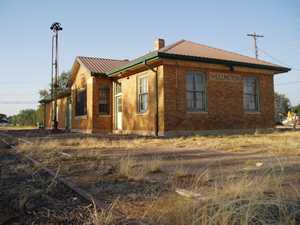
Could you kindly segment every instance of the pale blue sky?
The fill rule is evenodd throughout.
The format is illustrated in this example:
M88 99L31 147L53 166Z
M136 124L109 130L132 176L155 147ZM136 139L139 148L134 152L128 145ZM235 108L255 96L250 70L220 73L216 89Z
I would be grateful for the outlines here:
M258 44L260 48L274 57L275 59L261 52L259 58L279 64L278 60L294 68L291 72L277 76L275 80L276 91L287 94L294 104L300 103L300 18L299 14L300 6L300 0L282 0L219 1L215 0L197 1L166 1L159 0L145 1L139 0L82 1L12 0L0 0L0 78L0 113L15 114L21 109L37 107L38 90L47 87L50 80L50 74L51 32L49 28L52 22L59 21L64 29L61 34L60 58L61 70L69 70L76 55L107 57L121 59L126 58L131 59L152 50L154 41L158 36L166 39L167 44L184 39L253 56L253 42L246 34L254 31L265 36L259 39ZM13 104L22 102L27 104Z

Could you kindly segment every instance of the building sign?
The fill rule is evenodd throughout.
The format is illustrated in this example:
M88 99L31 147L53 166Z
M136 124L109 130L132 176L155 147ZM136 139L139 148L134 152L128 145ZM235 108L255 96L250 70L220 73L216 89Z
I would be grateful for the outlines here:
M210 73L209 78L210 80L221 81L242 81L242 77L241 76L237 74L221 73Z

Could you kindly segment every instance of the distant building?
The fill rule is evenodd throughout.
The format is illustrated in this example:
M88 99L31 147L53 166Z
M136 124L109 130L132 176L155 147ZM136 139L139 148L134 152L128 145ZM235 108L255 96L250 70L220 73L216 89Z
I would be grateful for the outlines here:
M230 133L275 127L274 114L274 92L273 77L277 74L287 72L291 69L235 53L184 40L165 46L163 39L158 39L155 43L155 47L153 51L131 61L88 57L77 57L73 65L69 85L71 92L59 97L57 110L59 127L89 133L95 132L152 135L177 135L223 133ZM53 103L51 99L44 101L45 109L45 127L50 128Z

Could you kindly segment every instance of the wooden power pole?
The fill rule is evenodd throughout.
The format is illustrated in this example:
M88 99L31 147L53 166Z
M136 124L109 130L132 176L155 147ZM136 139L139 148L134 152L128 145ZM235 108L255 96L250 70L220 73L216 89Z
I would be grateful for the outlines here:
M256 59L258 59L258 54L257 39L259 37L265 37L263 35L259 35L254 32L253 34L247 34L247 36L253 37L254 42L255 54Z

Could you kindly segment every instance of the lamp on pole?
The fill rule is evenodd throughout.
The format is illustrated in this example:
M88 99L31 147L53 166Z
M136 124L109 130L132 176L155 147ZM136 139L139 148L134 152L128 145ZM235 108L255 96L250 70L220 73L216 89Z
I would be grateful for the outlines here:
M53 33L52 38L52 52L51 71L51 96L53 101L54 99L54 106L52 107L53 123L53 129L56 130L58 129L57 112L57 98L58 78L58 34L62 29L61 24L57 22L55 22L51 25L50 29L51 29Z

